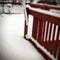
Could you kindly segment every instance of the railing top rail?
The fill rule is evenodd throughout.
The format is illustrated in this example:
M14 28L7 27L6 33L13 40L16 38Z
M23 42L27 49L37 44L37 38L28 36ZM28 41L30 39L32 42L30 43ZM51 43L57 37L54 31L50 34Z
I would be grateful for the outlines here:
M26 5L26 8L28 8L33 11L34 11L45 14L49 15L60 18L60 14L50 12L50 11L45 10L37 8L34 8L29 5Z
M37 5L48 6L53 7L60 8L60 6L56 5L52 5L40 3L28 3L31 5L35 5L39 6Z

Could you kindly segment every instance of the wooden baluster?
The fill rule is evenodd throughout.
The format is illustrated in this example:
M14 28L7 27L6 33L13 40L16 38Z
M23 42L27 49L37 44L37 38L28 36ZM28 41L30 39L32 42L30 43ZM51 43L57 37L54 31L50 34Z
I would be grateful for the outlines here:
M58 26L58 30L57 41L57 46L58 56L58 60L60 60L60 25ZM58 50L59 48L59 52Z
M42 38L41 40L42 36L42 33L43 29L42 31L43 27L43 20L39 20L39 28L38 32L39 30L38 35L38 41L41 45L42 43Z
M38 28L37 30L38 26L38 19L35 17L34 16L33 25L32 35L34 39L37 39L37 32Z
M49 24L49 22L47 20L47 24L46 33L45 43L45 47L48 51L49 45L47 39L48 30Z
M55 34L56 30L55 32L56 28L55 30L56 26L54 23L53 35L51 43L51 49L52 47L51 52L54 56L54 50L56 53L56 41L54 39ZM53 44L53 45L52 46L52 44Z
M58 40L59 31L58 26L59 25L56 25L55 34L54 39L54 43L55 47L53 48L55 48L53 52L54 56L55 57L56 57L58 48L57 44Z
M43 42L40 44L44 45L44 37L45 25L45 21L43 21L42 32L41 41Z
M25 25L24 30L24 36L25 40L26 38L25 34L26 36L28 30L27 28L29 27L26 25L26 21L25 19L25 23L24 27Z
M24 31L24 37L26 40L26 36L25 36L27 33L28 29L28 25L26 24L28 19L26 21L26 15L25 16L25 20ZM25 9L27 10L23 13L27 14L27 18L29 14L29 9L27 8ZM28 13L26 13L26 12L27 12Z

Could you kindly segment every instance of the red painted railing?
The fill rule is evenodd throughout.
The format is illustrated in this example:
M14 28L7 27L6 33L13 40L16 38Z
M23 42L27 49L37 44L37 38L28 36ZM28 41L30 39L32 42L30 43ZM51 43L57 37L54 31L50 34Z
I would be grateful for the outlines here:
M60 7L58 6L51 5L41 4L35 4L29 3L29 4L31 7L38 8L46 10L55 9L60 10Z
M50 54L54 56L56 58L57 55L59 57L56 59L60 60L60 17L57 16L56 18L55 14L54 16L50 14L46 14L43 12L36 11L32 9L27 8L27 14L29 15L33 15L34 16L33 25L32 32L32 36L37 42L43 46L44 46L45 50L46 48L49 53L50 51ZM41 52L43 56L44 54L44 57L48 60L52 59L50 58L44 53L40 50L40 54ZM27 26L25 22L25 32L24 37L27 33L28 29L28 24ZM40 48L37 48L37 45L36 48L38 49ZM52 7L47 7L50 8ZM55 13L51 13L53 14ZM34 4L34 6L35 6L35 5ZM39 8L40 8L40 7L39 6ZM42 6L42 8L43 8L43 7ZM59 9L60 9L60 8L59 7ZM25 38L26 38L26 37L25 36Z

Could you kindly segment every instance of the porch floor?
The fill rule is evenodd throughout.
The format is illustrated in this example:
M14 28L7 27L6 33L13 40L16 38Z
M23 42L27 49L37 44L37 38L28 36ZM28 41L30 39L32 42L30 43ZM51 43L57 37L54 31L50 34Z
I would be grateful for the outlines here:
M36 50L32 44L23 38L24 30L23 31L24 27L24 15L22 14L23 15L18 14L14 15L15 14L11 15L9 15L3 14L5 15L0 15L0 25L1 29L0 33L1 31L0 36L1 39L0 40L1 41L0 46L1 60L45 60L43 56ZM23 27L23 28L22 29L22 27Z

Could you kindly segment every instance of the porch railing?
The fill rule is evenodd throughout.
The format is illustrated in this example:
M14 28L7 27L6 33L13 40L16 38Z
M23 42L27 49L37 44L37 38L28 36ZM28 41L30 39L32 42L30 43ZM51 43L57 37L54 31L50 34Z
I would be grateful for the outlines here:
M29 40L33 41L36 45L37 49L39 48L40 50L40 54L41 52L43 56L48 60L52 59L53 60L59 60L60 59L59 55L60 56L59 52L60 54L60 14L53 13L43 9L39 9L34 7L32 7L29 5L27 5L27 10L26 8L27 12L28 19L27 20L28 20L28 24L26 24L26 20L25 21L25 32L24 37ZM29 15L33 16L31 20L30 18L32 17L29 18ZM29 21L32 21L32 26L29 22ZM29 29L29 24L30 24L30 28ZM30 36L29 33L29 32L31 32Z

